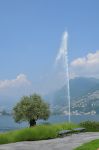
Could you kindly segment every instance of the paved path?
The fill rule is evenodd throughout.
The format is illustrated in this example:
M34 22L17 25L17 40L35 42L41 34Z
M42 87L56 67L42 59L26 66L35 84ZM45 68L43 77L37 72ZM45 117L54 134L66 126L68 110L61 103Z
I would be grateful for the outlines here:
M86 142L90 141L94 139L99 139L99 132L97 133L85 133L75 134L62 138L53 139L49 140L38 141L28 142L29 141L25 142L21 142L15 143L10 144L0 145L0 150L72 150L76 147L77 147L82 144Z

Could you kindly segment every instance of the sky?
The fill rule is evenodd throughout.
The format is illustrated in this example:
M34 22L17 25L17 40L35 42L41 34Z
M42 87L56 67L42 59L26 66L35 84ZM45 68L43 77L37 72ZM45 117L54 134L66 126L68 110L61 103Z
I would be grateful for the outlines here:
M51 91L57 87L61 85L57 83L62 80L54 73L53 74L55 60L60 47L62 36L65 30L68 32L68 53L69 63L70 77L73 78L77 76L94 77L99 78L99 68L98 70L99 62L99 4L99 0L36 0L2 0L0 3L0 93L4 93L4 95L8 95L12 89L15 91L23 88L25 92L22 91L23 94L31 93L37 91L45 94Z

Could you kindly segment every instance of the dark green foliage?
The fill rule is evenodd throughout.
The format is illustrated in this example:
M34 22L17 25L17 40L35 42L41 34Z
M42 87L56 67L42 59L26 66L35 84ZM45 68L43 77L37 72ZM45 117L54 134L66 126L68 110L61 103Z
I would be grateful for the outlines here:
M81 122L80 125L81 126L85 128L87 130L85 131L91 132L95 132L99 131L99 122L91 121L84 121L86 122Z
M48 118L50 114L50 112L49 105L45 102L43 100L39 95L35 94L31 96L26 96L22 97L21 101L18 103L17 104L13 109L13 116L16 122L28 121L30 125L31 126L35 125L37 120L40 119L44 119L44 120L48 119Z

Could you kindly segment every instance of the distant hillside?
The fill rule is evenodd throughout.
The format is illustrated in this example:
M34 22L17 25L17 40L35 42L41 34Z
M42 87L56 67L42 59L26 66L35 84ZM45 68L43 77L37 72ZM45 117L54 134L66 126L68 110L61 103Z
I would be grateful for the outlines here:
M97 91L97 95L99 95L99 80L94 78L88 78L78 77L80 78L71 79L70 82L70 90L71 100L71 104L72 106L73 102L76 102L82 100L82 96L83 98L84 96L87 101L88 93L90 93L90 98L92 94L93 95L94 92ZM68 103L67 98L67 91L66 86L63 86L62 88L57 91L46 96L46 99L52 103L53 107L61 108L62 110L62 108L67 106ZM92 98L95 99L95 97Z
M83 78L79 77L81 78L77 78L70 80L70 88L71 98L74 98L82 96L88 93L88 92L92 92L98 89L99 89L99 80L94 78Z
M93 110L97 112L95 113L98 113L99 115L99 90L96 90L96 91L88 93L87 95L80 97L79 98L74 100L71 105L71 111L73 111L77 110L79 112L85 112L85 113L93 111Z

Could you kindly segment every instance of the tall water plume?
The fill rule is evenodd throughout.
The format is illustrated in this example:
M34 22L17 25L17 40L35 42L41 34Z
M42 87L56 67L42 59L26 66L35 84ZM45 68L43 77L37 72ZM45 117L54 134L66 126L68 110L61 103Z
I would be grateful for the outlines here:
M65 79L67 87L67 91L66 94L67 92L68 106L68 121L70 122L71 121L70 114L70 91L69 76L69 72L68 57L68 49L67 45L68 41L68 32L65 31L63 34L62 39L61 45L57 56L56 59L56 63L61 62L63 62L61 64L61 66L62 64L65 69L65 73L66 81Z

